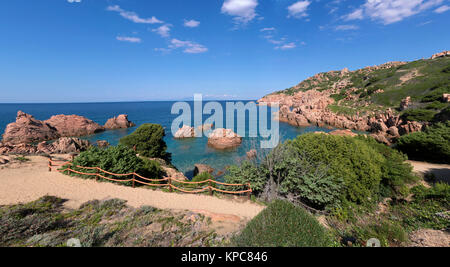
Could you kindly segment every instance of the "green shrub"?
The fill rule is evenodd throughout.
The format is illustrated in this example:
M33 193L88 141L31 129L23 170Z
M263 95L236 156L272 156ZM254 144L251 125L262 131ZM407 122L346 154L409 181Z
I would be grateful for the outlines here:
M422 132L418 132L400 137L397 144L397 149L408 155L410 159L423 160L444 163L450 163L450 123L448 120L447 123L438 123Z
M201 173L196 176L192 179L192 182L199 182L206 181L212 179L210 180L214 180L213 176L209 173L208 172L204 172L202 173Z
M433 121L434 122L444 122L444 123L450 120L450 106L448 106L448 107L444 109L439 113L434 116Z
M343 179L344 183L343 191L341 189L341 199L360 204L370 202L377 198L382 177L382 169L381 167L385 160L379 153L364 140L358 138L335 136L320 134L308 134L299 136L291 142L294 147L306 155L314 162L321 162L328 167L328 174L333 177Z
M432 121L436 113L435 111L424 109L411 109L413 110L408 110L403 113L401 117L402 117L403 120L408 121L412 121L427 122Z
M302 208L296 206L286 201L276 200L252 220L247 225L243 231L234 239L234 245L241 247L321 247L330 246L330 240L326 231L319 223L316 219Z
M426 106L425 109L434 110L439 110L443 109L449 105L447 103L443 103L438 101L435 101L431 103Z
M97 171L82 169L75 166L90 167L98 167L109 172L119 174L126 174L135 172L142 176L152 179L159 179L164 173L158 162L153 161L137 157L135 152L131 149L122 145L108 147L107 149L100 149L96 147L92 147L87 151L81 153L74 159L72 168L77 171L88 173L94 173ZM95 178L94 176L90 176L80 175L84 178ZM116 179L118 178L110 175L102 174L102 175ZM131 185L131 181L125 184L127 185ZM131 177L124 177L124 179L128 179Z
M119 143L133 149L135 148L136 150L141 156L153 158L160 158L170 162L171 157L170 153L166 153L167 146L164 140L165 133L164 129L161 125L153 124L142 124L136 131L129 135L121 139Z
M228 168L224 178L227 183L236 184L245 184L250 183L253 191L253 194L258 195L262 192L267 182L267 173L265 173L265 169L261 168L249 161L245 161L239 166L233 165ZM234 190L242 190L242 188L234 188Z

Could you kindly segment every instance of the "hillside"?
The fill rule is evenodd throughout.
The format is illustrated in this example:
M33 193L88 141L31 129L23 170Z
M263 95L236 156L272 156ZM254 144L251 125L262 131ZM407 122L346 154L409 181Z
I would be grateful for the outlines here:
M450 108L450 82L450 50L433 56L429 59L425 59L409 62L390 62L382 65L363 68L355 71L343 70L320 73L303 81L296 86L270 94L259 100L260 103L266 103L281 102L280 119L293 125L306 126L306 124L329 125L334 127L373 132L378 134L386 132L392 126L396 127L388 137L397 136L397 130L404 134L420 130L425 125L431 122L448 120ZM375 121L386 125L373 125ZM406 127L398 127L410 124Z

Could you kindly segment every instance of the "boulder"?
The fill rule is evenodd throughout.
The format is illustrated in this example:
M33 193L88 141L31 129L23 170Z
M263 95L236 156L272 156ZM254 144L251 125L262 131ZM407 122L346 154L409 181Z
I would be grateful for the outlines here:
M62 137L56 141L51 144L47 145L47 150L51 152L49 153L64 154L73 153L77 153L88 150L91 146L90 142L88 140L84 140L77 138ZM46 152L44 151L39 151L42 152Z
M371 134L370 136L374 138L380 143L386 144L386 145L390 146L391 144L391 142L387 139L385 135L381 134Z
M443 98L444 102L449 103L450 103L450 94L443 94Z
M0 165L3 165L8 163L9 161L9 159L4 157L0 157Z
M247 159L255 159L257 156L257 150L253 149L247 152L246 153Z
M194 169L194 176L198 176L196 175L203 173L207 173L212 174L214 171L214 169L208 165L202 164L195 164Z
M242 138L231 130L229 129L225 129L222 128L214 130L209 136L208 139L208 146L212 147L216 149L226 149L236 147L241 145L242 143Z
M192 127L185 125L177 131L174 135L174 138L178 139L187 138L191 138L195 137L195 129Z
M104 127L98 124L93 121L81 116L75 115L56 115L45 121L44 122L56 129L59 135L63 137L74 137L90 135L98 133L104 131L105 129ZM51 140L50 138L46 140Z
M121 129L125 129L130 128L136 126L134 123L128 120L128 115L123 114L116 117L109 119L104 126L104 128L108 130Z
M387 132L389 134L392 136L397 138L400 137L399 131L397 127L393 126L389 128Z
M11 144L31 143L40 141L56 139L60 137L60 135L55 128L46 123L36 119L31 115L25 113L21 111L18 111L16 121L7 125L5 132L3 135L3 142Z

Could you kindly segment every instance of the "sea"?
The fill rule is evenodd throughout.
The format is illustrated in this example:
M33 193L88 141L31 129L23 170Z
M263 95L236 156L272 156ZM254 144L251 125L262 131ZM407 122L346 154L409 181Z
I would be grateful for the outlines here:
M165 139L169 151L172 155L172 164L191 178L195 164L206 164L218 171L224 170L227 166L241 162L246 156L246 152L252 149L260 150L261 137L244 137L242 145L233 149L221 151L208 147L208 141L207 137L187 139L174 139L171 130L172 121L180 115L170 113L175 102L171 101L159 101L157 102L131 102L109 103L64 103L58 104L54 103L48 104L0 104L0 130L2 134L8 124L15 121L16 115L19 110L32 115L39 120L45 120L54 115L63 114L70 115L74 114L86 117L102 125L109 119L120 114L127 114L130 121L134 122L137 126L133 128L108 131L93 135L81 137L94 143L98 140L106 140L112 145L117 145L121 138L132 133L140 125L147 123L161 124L165 129L166 134ZM334 129L315 127L294 127L285 123L279 123L280 143L306 133L320 131L329 132ZM246 112L245 119L247 132L251 117ZM226 101L217 101L222 105L224 112L226 109ZM194 113L194 102L188 102L192 111ZM236 131L237 123L239 118L235 118L235 124L232 130ZM263 115L258 113L258 116L271 116L270 112ZM204 121L212 115L203 115ZM204 106L209 101L203 101ZM246 104L248 100L242 102Z

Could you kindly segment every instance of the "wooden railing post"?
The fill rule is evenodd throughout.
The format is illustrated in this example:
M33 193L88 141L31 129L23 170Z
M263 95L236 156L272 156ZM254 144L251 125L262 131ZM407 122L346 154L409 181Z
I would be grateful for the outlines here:
M212 185L211 180L208 181L209 189L209 193L211 197L213 194Z
M48 166L49 168L49 172L53 171L52 170L52 160L50 155L49 158L49 162Z
M170 177L168 178L169 192L172 193L173 192L172 185L172 178Z
M249 182L248 185L247 183L248 189L250 191L247 192L248 200L251 200L251 194L252 192L251 187Z
M97 167L96 172L97 175L96 176L96 181L100 180L99 179L99 175L98 177L99 173L99 169Z
M135 173L133 173L132 186L134 189L135 187Z

